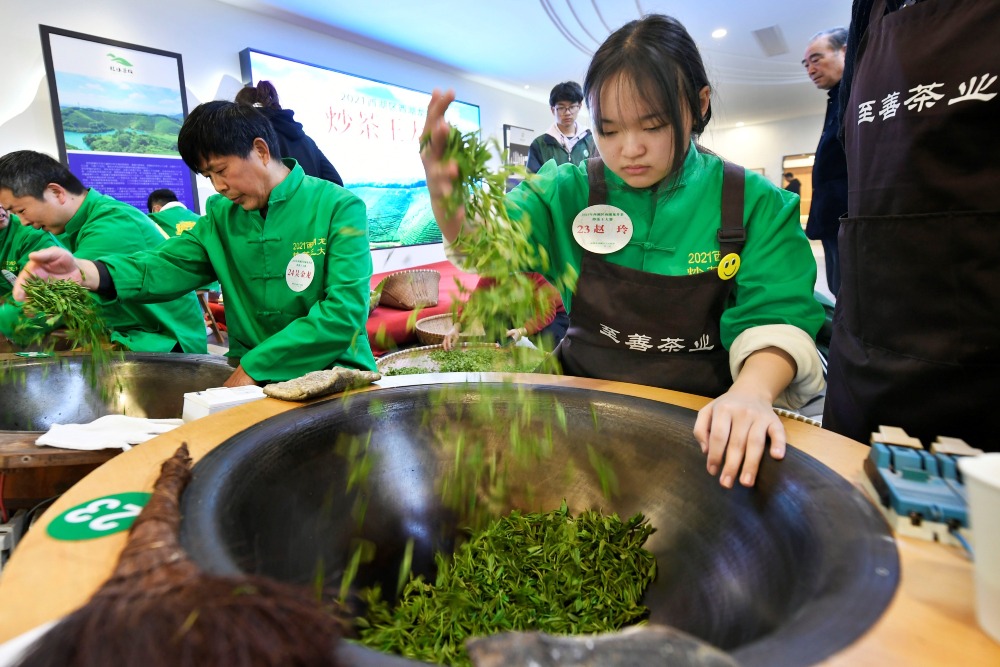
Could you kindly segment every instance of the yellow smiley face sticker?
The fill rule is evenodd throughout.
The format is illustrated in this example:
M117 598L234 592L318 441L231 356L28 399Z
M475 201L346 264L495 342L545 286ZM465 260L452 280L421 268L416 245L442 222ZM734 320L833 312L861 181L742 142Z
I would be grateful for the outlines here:
M737 273L740 267L740 256L735 253L729 253L723 258L718 267L718 274L722 280L728 280L734 277Z

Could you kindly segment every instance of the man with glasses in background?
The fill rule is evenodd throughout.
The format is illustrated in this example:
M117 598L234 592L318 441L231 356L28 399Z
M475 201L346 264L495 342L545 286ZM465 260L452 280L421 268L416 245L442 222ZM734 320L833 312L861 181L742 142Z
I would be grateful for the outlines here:
M547 161L554 159L557 164L570 163L577 164L598 154L591 131L580 127L577 121L583 99L583 90L577 82L567 81L556 85L550 93L549 102L555 121L546 133L535 138L529 149L527 170L535 174Z

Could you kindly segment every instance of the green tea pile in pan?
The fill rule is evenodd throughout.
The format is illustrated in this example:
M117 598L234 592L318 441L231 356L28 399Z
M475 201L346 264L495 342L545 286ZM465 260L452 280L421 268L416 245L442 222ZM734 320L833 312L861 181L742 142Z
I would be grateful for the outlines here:
M501 348L485 347L471 347L449 350L437 349L426 354L431 363L427 367L415 366L401 366L389 368L382 372L383 376L408 375L437 372L442 373L458 372L465 373L496 372L504 373L533 372L544 362L544 354L536 350L524 347Z
M437 577L433 583L411 576L395 606L383 600L379 588L367 590L368 612L355 622L363 644L379 650L429 662L453 665L470 665L463 644L466 639L508 631L532 630L552 634L585 634L615 631L648 617L648 609L641 601L646 588L656 575L655 556L642 546L654 530L640 513L624 521L589 510L573 518L564 502L560 509L546 513L510 513L472 534L451 558L437 554Z

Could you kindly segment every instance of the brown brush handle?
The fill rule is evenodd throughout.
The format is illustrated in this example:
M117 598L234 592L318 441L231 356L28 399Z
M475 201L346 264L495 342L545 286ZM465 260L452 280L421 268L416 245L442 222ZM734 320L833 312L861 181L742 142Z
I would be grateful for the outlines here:
M180 520L179 498L191 478L191 460L187 446L184 442L176 451L174 455L163 463L160 475L155 483L151 498L135 521L131 529L128 542L122 552L112 578L129 578L141 575L148 579L154 572L174 578L181 574L193 574L197 571L179 544L178 535Z

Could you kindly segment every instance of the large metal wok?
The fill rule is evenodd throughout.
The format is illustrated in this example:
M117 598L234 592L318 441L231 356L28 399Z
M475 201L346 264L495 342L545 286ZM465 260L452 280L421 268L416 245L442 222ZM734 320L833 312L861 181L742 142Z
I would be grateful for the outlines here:
M592 506L624 516L643 511L657 529L645 546L657 555L659 575L645 597L653 622L671 625L722 648L743 665L806 665L818 661L851 643L883 613L898 583L898 557L893 539L879 513L848 481L792 446L783 462L765 461L756 488L725 490L705 472L704 458L691 434L696 413L666 403L598 391L534 384L527 391L540 421L553 420L553 398L566 409L568 434L556 429L552 464L536 466L529 476L536 495L532 509L551 510L565 498L574 512ZM434 548L448 548L455 531L453 515L439 504L433 486L446 465L431 435L464 418L484 396L478 384L426 384L380 390L310 405L268 419L223 443L200 461L183 499L182 542L193 558L209 571L220 574L259 573L298 583L312 582L321 562L328 582L337 583L351 553L349 541L360 534L377 543L376 561L362 568L356 585L379 581L392 591L407 540L415 540L414 570L429 570ZM333 446L341 434L368 434L376 456L365 523L360 531L348 514L353 498L344 492L347 466ZM497 417L487 434L494 447L505 448L514 390L494 382L487 386ZM613 466L620 480L620 496L609 502L602 498L598 474L588 464L587 444L593 445ZM572 461L577 474L567 480L565 462Z
M0 361L0 431L46 431L54 423L88 423L104 415L115 414L153 418L180 418L183 409L184 393L222 386L233 370L221 356L178 354L126 353L105 364L95 365L91 355L71 355L51 357L16 358Z

